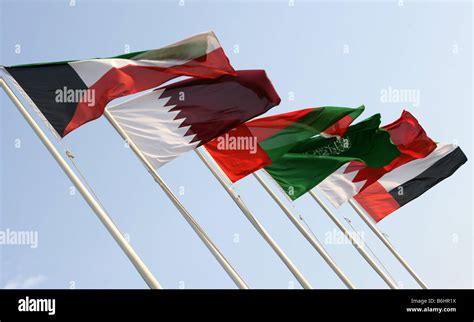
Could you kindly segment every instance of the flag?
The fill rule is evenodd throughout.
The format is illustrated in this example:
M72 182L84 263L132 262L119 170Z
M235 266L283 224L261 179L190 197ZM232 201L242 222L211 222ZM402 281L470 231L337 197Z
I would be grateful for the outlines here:
M352 121L364 111L364 105L358 108L330 107L309 108L292 112L261 118L247 122L207 143L204 146L222 170L231 181L235 182L252 173L270 164L288 151L299 142L319 134L329 137L339 137L343 135Z
M246 70L236 72L236 76L230 75L225 75L213 80L207 79L189 79L162 87L121 104L108 108L111 114L154 167L158 168L183 153L192 150L248 120L265 112L280 103L280 99L264 70Z
M463 164L468 160L460 148L451 144L438 144L435 150L425 158L417 159L401 166L384 175L376 182L355 196L354 198L365 211L377 222L384 218L388 215L421 195L435 185L450 176Z
M349 127L345 135L341 138L336 137L326 138L322 136L313 137L302 142L295 146L276 161L264 168L293 201L311 189L344 164L351 161L356 160L364 163L371 167L384 167L401 153L391 141L389 133L384 129L379 128L380 124L380 114L376 114L367 119Z
M15 66L5 68L17 83L22 91L26 93L37 108L46 123L50 125L61 138L82 125L101 116L107 103L116 98L156 87L178 76L187 76L213 78L226 74L236 74L213 32L209 32L194 36L171 45L159 49L130 53L110 58L59 62Z
M416 159L425 157L431 153L436 147L436 143L430 139L415 117L407 111L403 111L401 117L392 123L382 127L389 132L392 141L400 151L400 155L387 165L381 168L371 168L360 162L354 161L346 164L342 166L318 185L318 189L326 196L335 207L338 207L358 193L362 191L375 182L385 174L402 165Z

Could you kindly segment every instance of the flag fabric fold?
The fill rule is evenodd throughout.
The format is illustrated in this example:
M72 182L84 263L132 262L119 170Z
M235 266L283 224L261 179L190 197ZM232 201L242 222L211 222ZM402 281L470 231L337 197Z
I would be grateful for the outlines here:
M389 133L380 127L380 113L349 127L346 133L342 138L334 137L328 138L321 136L312 137L298 144L273 163L264 168L293 201L313 188L345 163L356 160L369 166L378 168L385 166L400 154L398 148L391 142Z
M377 222L381 220L404 205L420 196L438 183L452 175L461 166L467 161L467 158L460 148L451 144L438 144L434 151L424 158L416 159L401 166L385 174L377 181L361 192L353 197L365 211Z
M357 108L335 107L327 107L311 108L255 119L241 125L205 144L204 146L222 170L231 181L235 182L277 160L299 142L320 134L326 137L339 137L344 135L350 123L364 111L364 105Z
M236 76L230 75L225 75L215 79L189 79L166 86L161 87L149 93L144 94L123 103L108 108L115 120L120 125L130 138L140 149L153 166L157 168L186 152L194 149L248 120L265 112L280 103L280 99L271 82L263 70L245 70L236 72Z
M351 198L368 187L385 174L400 166L416 159L425 157L431 153L436 147L436 143L430 139L415 117L407 111L403 111L399 119L383 127L390 135L392 141L400 151L400 155L387 165L380 168L371 168L361 162L355 161L350 162L342 166L320 183L317 187L335 207L338 207Z
M213 32L208 32L191 37L171 45L159 49L130 53L110 58L23 65L9 67L5 68L19 86L22 91L26 93L36 107L41 116L61 138L80 126L101 116L107 103L113 99L156 87L178 76L187 76L207 78L215 78L223 75L236 74Z

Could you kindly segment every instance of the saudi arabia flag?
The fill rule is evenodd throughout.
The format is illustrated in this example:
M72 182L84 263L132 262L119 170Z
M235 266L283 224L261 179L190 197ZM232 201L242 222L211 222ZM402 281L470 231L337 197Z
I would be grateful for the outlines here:
M399 119L383 127L390 135L392 141L400 151L400 155L385 166L380 168L371 168L361 162L353 161L343 165L318 185L318 189L325 195L336 208L373 184L384 175L405 164L414 160L426 157L436 148L436 143L428 137L425 131L414 116L407 111L403 111Z
M362 162L373 168L384 167L400 154L398 148L391 142L389 133L384 129L379 128L380 124L380 114L376 114L371 117L355 125L350 126L343 138L317 136L308 139L298 144L273 163L264 168L287 194L290 198L294 200L313 188L332 173L346 163L355 160Z
M231 181L235 182L256 171L274 162L300 142L317 135L321 135L325 137L341 137L355 118L363 112L364 106L357 108L329 107L310 108L256 119L243 124L205 144L204 146L222 170Z

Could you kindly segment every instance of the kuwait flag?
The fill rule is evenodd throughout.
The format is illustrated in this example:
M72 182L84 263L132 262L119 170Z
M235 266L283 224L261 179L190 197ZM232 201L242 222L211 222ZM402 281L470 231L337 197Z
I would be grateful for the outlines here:
M213 80L193 78L162 87L118 105L108 108L111 114L154 167L158 168L181 154L194 149L248 120L265 112L280 103L280 99L264 70L246 70L236 72L236 76L230 75L225 75Z
M417 159L403 165L382 176L380 179L358 194L354 198L365 211L377 222L404 205L418 197L435 185L450 176L463 164L468 160L460 148L451 144L438 144L435 150L425 158Z
M55 131L61 138L82 125L101 116L107 103L116 98L156 87L178 76L189 76L207 78L214 78L222 75L235 73L217 39L213 32L197 35L171 45L158 49L131 53L106 59L94 59L14 66L6 68L22 91L26 93L37 108L43 118Z
M355 160L362 162L371 167L383 167L401 154L398 148L391 142L389 133L384 129L379 128L380 124L380 114L376 114L371 117L355 125L350 126L343 138L333 137L328 138L321 136L312 137L296 145L276 161L264 168L293 201L313 188L345 163Z
M436 148L436 144L430 139L415 117L407 111L403 111L401 117L392 123L382 127L389 132L391 140L397 147L400 150L401 154L386 166L379 168L372 168L360 162L354 161L342 166L317 186L320 191L326 196L335 207L338 207L358 193L362 191L375 182L385 174L400 166L416 159L422 158L428 155Z
M358 108L328 107L310 108L282 114L261 118L247 122L218 137L204 145L207 150L222 170L233 183L246 176L274 162L300 142L319 134L328 137L339 137L345 134L346 130L353 120L363 112L364 106Z

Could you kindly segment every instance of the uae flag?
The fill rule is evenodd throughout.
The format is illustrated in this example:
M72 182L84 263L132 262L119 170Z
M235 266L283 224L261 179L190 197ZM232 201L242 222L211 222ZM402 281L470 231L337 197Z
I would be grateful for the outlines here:
M425 158L417 159L403 165L384 175L380 179L358 194L353 197L365 211L377 222L404 205L418 197L435 185L450 176L463 164L468 160L460 148L451 144L438 144L435 150Z
M162 87L118 105L108 108L114 118L143 153L150 163L157 168L186 152L194 149L248 120L265 112L280 103L280 99L264 70L245 70L236 72L236 76L230 75L225 75L213 80L207 79L189 79Z
M222 75L235 73L217 39L212 31L194 36L174 44L158 49L131 53L110 58L57 62L15 66L6 68L22 92L26 93L37 110L43 118L61 138L82 125L101 116L107 103L116 98L156 87L178 76L189 76L205 78L214 78Z
M327 137L339 137L345 134L348 127L364 110L364 105L358 108L329 107L310 108L282 114L256 119L243 124L205 144L204 146L222 170L233 183L277 160L298 143L316 135L321 135Z
M401 154L398 148L391 142L389 133L384 129L380 128L380 114L376 114L367 119L349 127L346 133L342 138L334 137L328 138L321 136L312 137L298 144L273 163L264 168L293 201L313 188L345 163L356 160L372 167L383 167Z
M401 117L395 121L383 127L390 135L392 141L400 151L400 155L387 165L380 168L372 168L360 162L354 161L342 166L317 186L320 191L326 196L335 207L338 207L358 193L362 191L375 182L385 174L400 166L416 159L425 157L431 153L436 147L436 143L430 139L415 117L407 111L403 111Z

